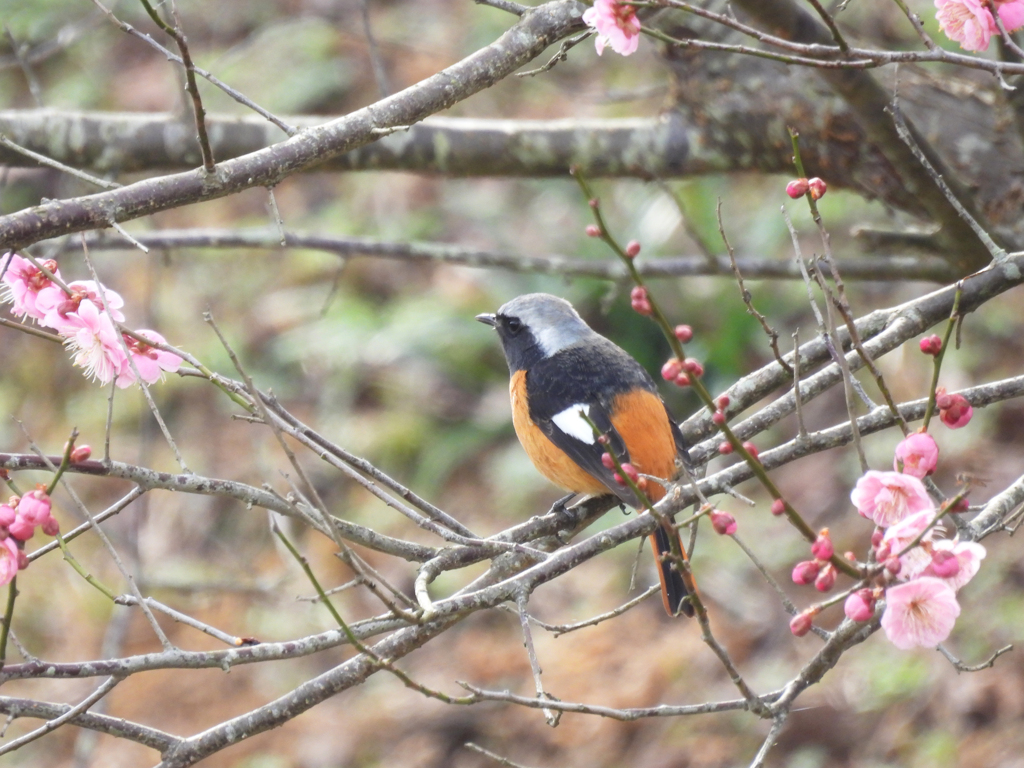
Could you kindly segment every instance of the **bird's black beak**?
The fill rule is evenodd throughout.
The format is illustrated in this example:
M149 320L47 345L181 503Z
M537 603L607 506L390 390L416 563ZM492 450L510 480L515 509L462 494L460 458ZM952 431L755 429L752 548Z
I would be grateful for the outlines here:
M493 327L497 327L497 320L496 315L484 313L476 316L475 319L480 322Z

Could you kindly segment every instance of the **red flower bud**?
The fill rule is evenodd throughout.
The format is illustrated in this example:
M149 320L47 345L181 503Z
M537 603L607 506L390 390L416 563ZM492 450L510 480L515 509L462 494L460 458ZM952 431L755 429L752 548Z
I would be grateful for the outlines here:
M613 458L610 453L602 453L601 459L602 465L609 470L613 470L615 466Z
M691 326L683 324L675 326L674 333L679 341L685 344L692 340L693 336L693 330Z
M880 545L884 537L884 532L880 529L876 528L872 534L871 538L871 542L872 546L876 547Z
M786 187L786 194L794 199L798 199L808 192L809 186L809 181L805 178L801 178L789 182Z
M796 615L790 622L790 630L794 636L801 637L807 634L810 630L813 624L813 613L810 611L806 611Z
M44 534L50 536L56 536L60 529L58 521L50 515L41 525L41 528Z
M730 455L733 451L733 446L727 441L726 441L719 444L718 451L720 455Z
M825 528L820 532L818 537L811 547L811 551L815 558L822 560L830 560L834 553L834 548L830 536L828 528Z
M895 556L892 556L885 560L884 565L887 571L894 576L898 575L902 569L902 564L899 558Z
M599 237L601 234L601 228L594 224L586 225L585 231L586 235L593 238Z
M824 196L827 190L827 185L823 180L817 177L809 179L808 183L809 191L812 199L817 200Z
M675 384L680 387L685 387L690 386L692 382L690 377L686 372L681 372L674 380Z
M599 200L596 198L592 198L588 201L588 205L593 209L597 209L599 206Z
M746 441L742 443L743 448L750 454L753 459L758 460L759 456L758 450L754 444L750 441Z
M889 557L891 553L891 548L889 542L882 542L876 549L875 555L877 560L880 562L886 561Z
M814 582L818 575L821 568L820 563L814 560L798 562L794 567L791 576L793 582L799 585L806 585Z
M940 418L942 422L952 429L958 429L968 425L973 415L973 408L967 400L960 394L942 395L944 405L940 405Z
M857 591L848 596L844 605L844 612L849 619L856 622L865 622L872 618L874 614L875 600L872 590L866 588Z
M828 562L822 569L814 583L815 588L821 592L826 592L831 590L835 584L837 572L833 565Z
M683 370L690 374L693 378L698 378L702 376L704 372L704 369L701 363L697 360L693 358L686 358L682 364Z
M922 353L933 356L937 356L942 351L942 340L937 334L920 339L919 346Z
M726 424L726 418L725 414L721 411L717 411L713 414L712 419L713 423L719 426Z
M724 411L730 405L731 401L728 395L724 395L719 396L715 402L718 410Z
M662 366L661 373L662 377L667 381L673 381L679 374L682 370L682 362L676 358L671 358Z
M730 535L736 532L737 528L737 522L732 514L717 509L713 509L710 513L713 528L719 535Z
M779 516L785 513L785 502L781 499L776 499L772 501L771 510L771 514L775 516Z
M70 455L70 461L73 463L79 463L87 460L91 455L91 447L87 445L82 445L74 448Z
M18 562L18 570L24 570L29 566L30 562L27 555L23 550L19 549L17 558Z
M928 571L939 578L951 578L957 575L960 570L960 565L959 560L955 554L948 550L937 550L932 552L932 561Z
M625 246L625 253L627 257L631 258L635 258L639 254L641 250L641 246L638 241L632 240Z

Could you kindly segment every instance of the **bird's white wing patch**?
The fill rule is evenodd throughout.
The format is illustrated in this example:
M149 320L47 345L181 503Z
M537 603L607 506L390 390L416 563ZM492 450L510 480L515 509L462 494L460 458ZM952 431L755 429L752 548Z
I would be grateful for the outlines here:
M552 419L553 423L564 433L586 444L594 444L595 440L593 429L580 414L580 411L589 416L590 406L586 404L574 404L555 415Z

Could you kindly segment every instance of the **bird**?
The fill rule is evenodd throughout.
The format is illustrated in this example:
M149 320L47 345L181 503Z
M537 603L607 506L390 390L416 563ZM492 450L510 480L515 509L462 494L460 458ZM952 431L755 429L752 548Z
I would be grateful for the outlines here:
M688 461L687 446L648 372L627 352L590 328L567 300L548 294L532 293L516 297L500 307L495 314L478 314L475 319L496 329L510 372L510 394L515 432L534 466L551 482L572 494L615 495L620 501L637 509L642 505L631 489L615 479L615 466L607 466L604 454L613 450L621 463L629 463L640 473L669 481L678 474L677 460ZM679 532L666 522L659 526L650 538L657 565L665 610L671 616L694 614L682 576L665 556L671 552L673 540L679 542ZM648 482L646 494L653 503L664 496L665 490L660 483ZM606 444L599 440L587 418L608 438ZM677 550L686 556L680 542Z

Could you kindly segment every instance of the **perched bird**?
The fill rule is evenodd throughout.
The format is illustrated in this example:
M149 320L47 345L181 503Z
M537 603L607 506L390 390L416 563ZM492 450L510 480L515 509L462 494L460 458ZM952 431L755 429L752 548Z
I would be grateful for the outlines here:
M615 471L602 461L603 454L613 451L622 463L630 463L639 473L669 480L677 474L677 458L685 455L686 446L675 422L671 419L651 377L633 357L609 340L589 328L569 302L555 296L537 293L520 296L503 305L496 314L481 314L475 318L497 330L511 374L510 389L514 429L535 467L557 486L577 494L612 494L636 509L641 505L629 487L616 481ZM663 601L668 615L693 614L681 574L662 556L671 551L671 540L680 540L677 530L662 525L651 538L661 582ZM647 495L654 502L666 493L659 483L648 482ZM600 443L581 411L610 439L607 445Z

